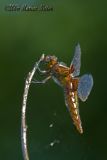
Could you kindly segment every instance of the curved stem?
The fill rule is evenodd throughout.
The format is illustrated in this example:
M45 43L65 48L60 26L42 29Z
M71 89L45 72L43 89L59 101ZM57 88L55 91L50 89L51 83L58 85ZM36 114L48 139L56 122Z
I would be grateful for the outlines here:
M21 121L21 136L22 150L24 160L29 160L29 158L27 146L27 131L26 116L26 111L27 99L30 85L33 77L37 69L39 64L44 58L44 54L43 54L40 59L34 66L31 72L30 71L27 77L25 82L25 86L23 96L22 110Z

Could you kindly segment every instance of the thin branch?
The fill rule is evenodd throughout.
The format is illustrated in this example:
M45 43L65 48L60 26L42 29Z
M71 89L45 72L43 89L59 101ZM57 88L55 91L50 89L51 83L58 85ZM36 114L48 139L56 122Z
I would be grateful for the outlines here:
M44 58L44 54L43 54L38 62L37 61L33 68L31 72L30 71L27 77L25 82L25 86L23 96L22 110L21 121L21 136L22 150L24 160L29 160L29 158L27 146L27 131L26 116L26 111L27 99L30 85L33 77L35 73L38 68L39 64Z

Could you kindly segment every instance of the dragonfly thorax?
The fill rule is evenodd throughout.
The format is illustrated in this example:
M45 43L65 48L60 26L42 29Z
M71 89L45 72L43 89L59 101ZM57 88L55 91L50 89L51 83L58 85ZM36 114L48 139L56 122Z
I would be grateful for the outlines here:
M59 63L55 65L54 66L51 71L52 77L53 80L59 85L64 87L68 82L68 80L72 79L71 78L69 72L69 68L68 67L61 64L60 66L60 63Z

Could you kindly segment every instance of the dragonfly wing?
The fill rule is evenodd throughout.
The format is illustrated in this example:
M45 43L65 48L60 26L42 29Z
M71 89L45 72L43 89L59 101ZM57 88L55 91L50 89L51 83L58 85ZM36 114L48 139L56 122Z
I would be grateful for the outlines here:
M93 86L93 79L92 75L88 74L90 75L86 74L81 77L80 78L78 85L78 90L77 88L79 98L83 101L87 101L86 100L88 97L90 93Z
M82 134L83 132L82 125L79 113L79 106L78 102L77 91L73 92L72 91L72 90L67 87L66 89L65 87L65 103L67 107L71 117L72 117L72 121L73 119L74 124L79 132L80 133Z
M79 44L77 44L75 48L74 55L73 59L71 63L70 68L73 68L73 71L72 76L74 77L79 75L80 74L81 60L81 49Z
M67 65L63 62L59 62L60 67L61 66L63 66L67 67Z

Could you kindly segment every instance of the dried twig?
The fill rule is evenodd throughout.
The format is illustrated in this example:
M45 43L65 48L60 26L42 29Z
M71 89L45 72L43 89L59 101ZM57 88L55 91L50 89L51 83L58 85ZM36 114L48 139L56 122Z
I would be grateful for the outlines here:
M26 117L26 107L28 94L30 85L33 77L35 73L38 68L39 64L44 58L44 54L43 54L38 62L37 61L33 68L31 72L30 71L27 77L25 82L25 86L23 96L22 110L21 121L21 136L22 150L24 160L29 160L29 158L27 146L27 132Z

